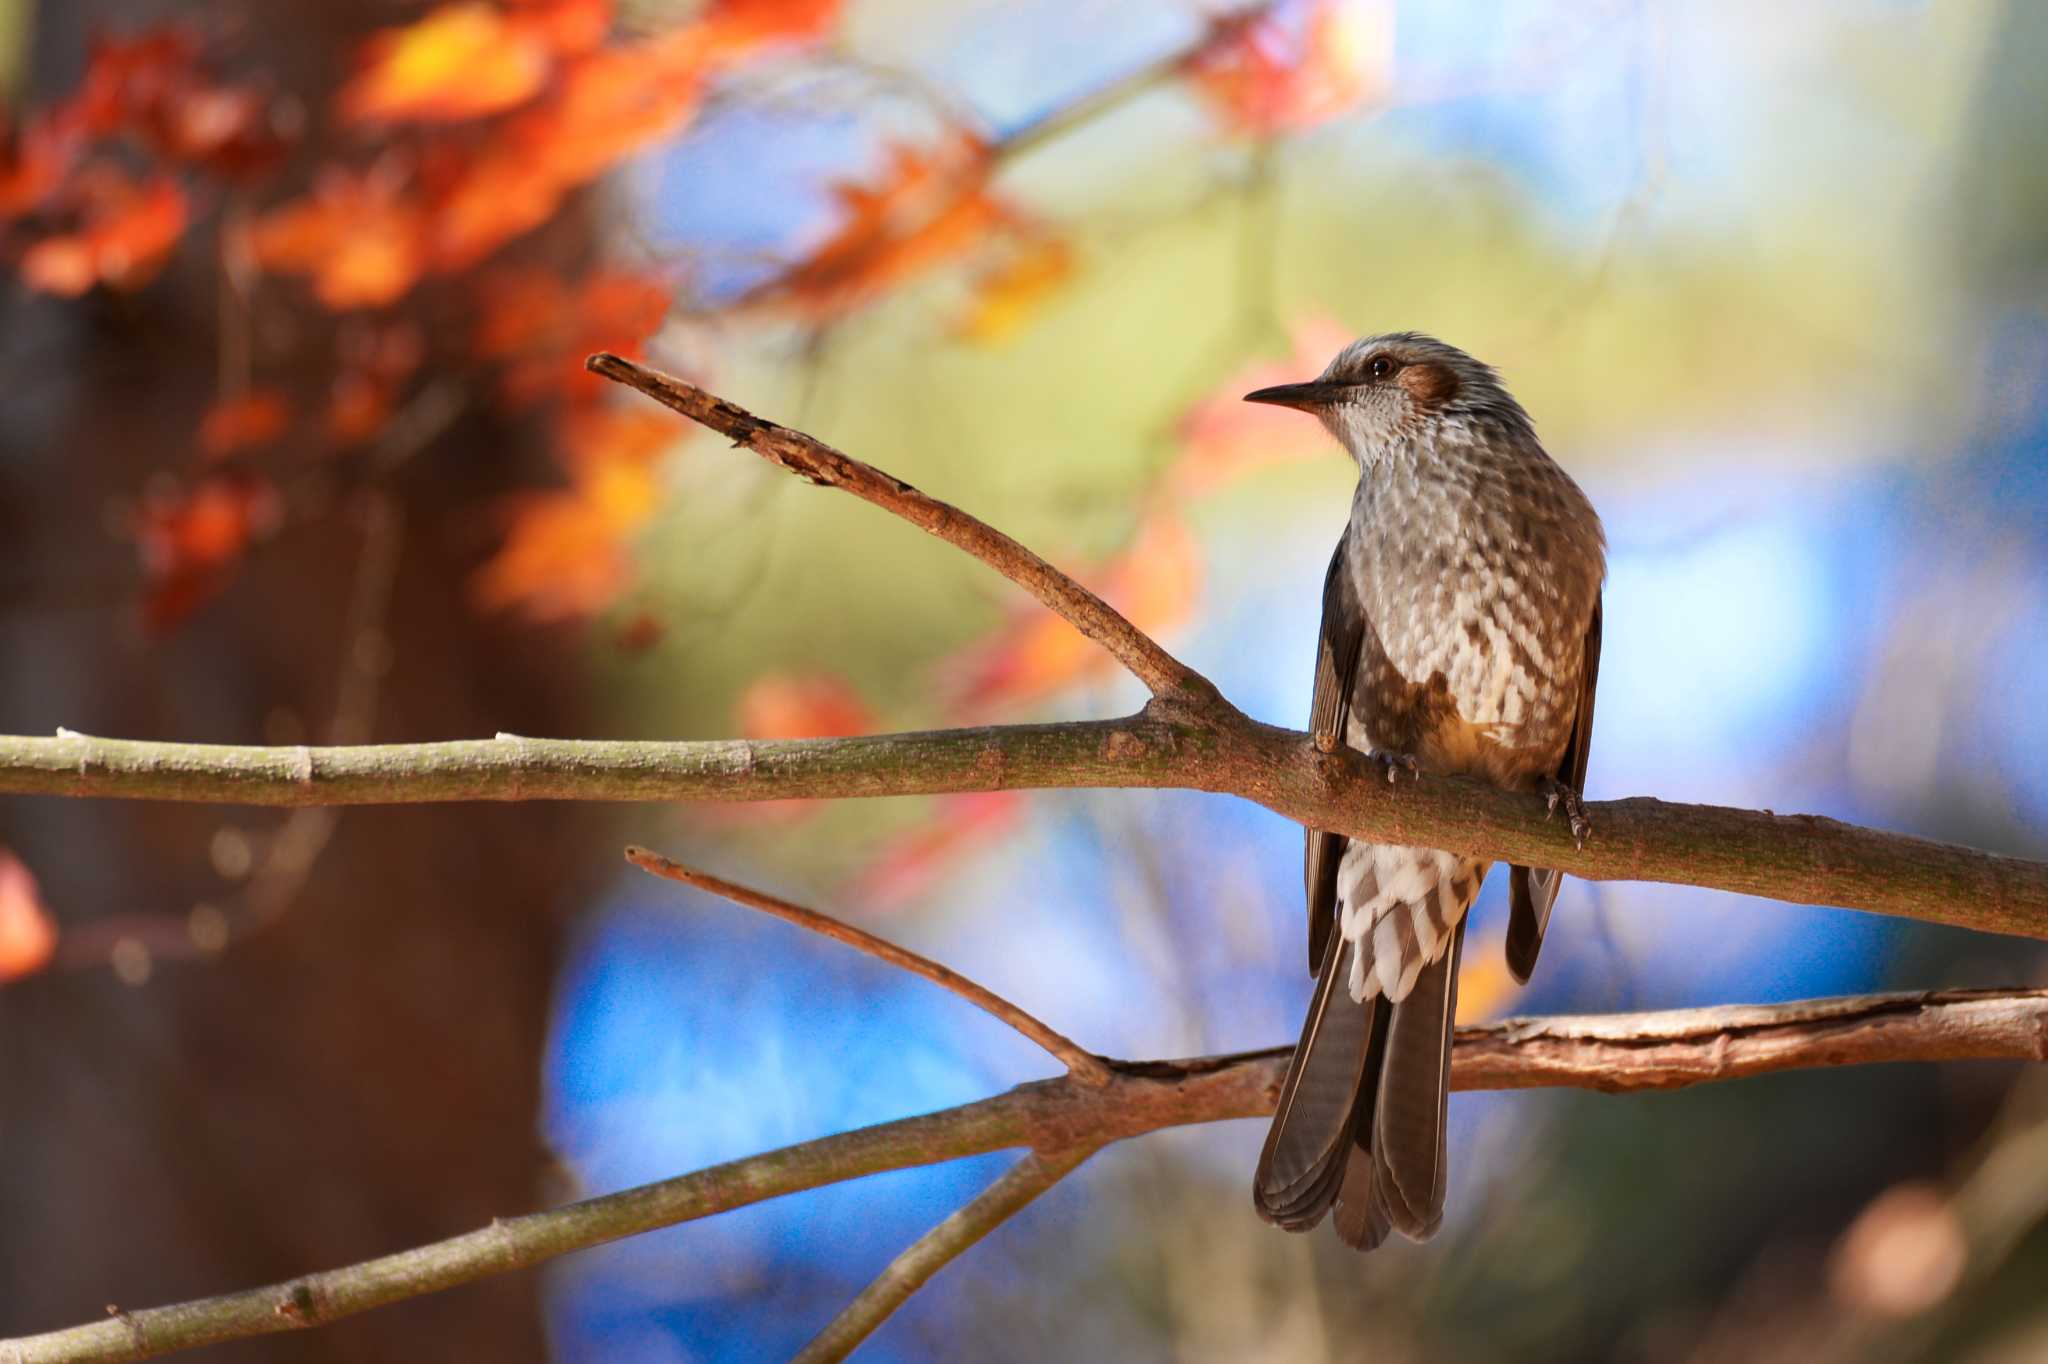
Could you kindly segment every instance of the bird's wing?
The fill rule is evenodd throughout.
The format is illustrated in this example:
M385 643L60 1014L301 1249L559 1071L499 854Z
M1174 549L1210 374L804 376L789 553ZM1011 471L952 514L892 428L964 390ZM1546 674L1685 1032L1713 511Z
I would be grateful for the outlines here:
M1349 530L1340 538L1326 576L1309 732L1319 739L1329 735L1342 744L1347 731L1352 690L1366 619L1353 574L1347 570ZM1305 872L1308 912L1308 954L1310 975L1317 975L1333 935L1337 894L1337 873L1347 841L1344 836L1310 828L1306 830Z
M1563 876L1555 869L1514 866L1510 883L1511 914L1506 946L1509 969L1518 981L1526 981L1533 969ZM1602 635L1602 601L1597 595L1585 641L1581 684L1571 737L1555 777L1575 793L1583 793L1588 763Z

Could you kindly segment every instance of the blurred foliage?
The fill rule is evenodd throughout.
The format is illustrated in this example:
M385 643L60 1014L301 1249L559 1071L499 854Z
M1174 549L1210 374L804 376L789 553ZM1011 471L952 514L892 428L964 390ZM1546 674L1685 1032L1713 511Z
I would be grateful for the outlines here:
M468 510L465 609L582 649L598 673L607 730L649 736L832 734L1119 710L1138 692L1078 638L958 552L606 392L579 367L591 349L634 352L955 501L1078 573L1265 720L1300 722L1320 573L1355 475L1308 421L1235 402L1249 387L1314 373L1351 334L1416 327L1496 363L1605 514L1614 548L1595 789L1828 812L2038 856L2048 812L2048 589L2048 271L2043 271L2048 13L2026 3L1449 4L1296 0L1261 6L804 0L470 0L404 7L340 51L317 99L282 87L216 6L100 38L78 75L10 117L0 182L7 259L25 287L90 308L148 299L191 269L222 299L214 388L177 396L183 425L107 518L137 563L142 617L167 642L249 599L265 568L330 518L335 480L395 498L418 467L494 467L521 488ZM1358 1261L1327 1240L1269 1233L1242 1198L1255 1131L1177 1133L1108 1153L941 1278L876 1339L876 1358L2020 1359L2041 1347L2045 1196L2029 1184L2041 1099L2003 1068L1795 1075L1662 1097L1482 1096L1458 1100L1452 1223L1439 1241ZM995 795L631 813L636 835L876 918L1101 1048L1133 1054L1271 1044L1299 1016L1298 835L1257 812L1188 794ZM562 971L542 1123L581 1179L605 1187L981 1092L1036 1065L883 974L635 887L593 903ZM1562 1009L2041 979L2033 947L1652 886L1571 887L1543 976L1521 995L1498 967L1498 889L1481 903L1466 1010ZM550 1281L560 1357L751 1358L787 1351L988 1170L984 1164L821 1192L595 1256ZM27 862L0 848L0 973L121 962L44 905ZM541 468L449 432L478 419L541 431ZM545 244L568 225L595 239L570 262Z

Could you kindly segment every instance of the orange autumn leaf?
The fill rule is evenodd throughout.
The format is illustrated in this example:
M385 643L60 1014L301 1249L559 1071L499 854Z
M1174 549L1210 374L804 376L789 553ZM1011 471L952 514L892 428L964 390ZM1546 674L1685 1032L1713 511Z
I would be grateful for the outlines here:
M531 621L550 622L590 616L611 604L632 580L629 542L658 508L659 490L654 469L655 457L675 443L681 428L668 414L633 408L604 408L576 412L565 424L565 447L573 478L567 489L516 496L505 503L506 537L498 552L478 571L471 585L475 601L488 610L516 610Z
M1355 336L1330 318L1314 317L1297 324L1291 331L1291 354L1284 360L1257 362L1235 371L1184 415L1176 428L1183 455L1171 471L1171 485L1177 496L1192 497L1210 493L1253 470L1269 464L1329 456L1333 448L1318 423L1295 411L1243 401L1243 395L1261 387L1306 380L1320 373L1330 358Z
M552 72L553 56L544 31L483 0L441 6L413 24L374 35L362 47L359 71L335 97L343 117L352 122L461 121L501 112L524 103L538 93Z
M1013 215L987 192L991 166L988 145L968 134L960 132L930 151L895 146L877 183L835 185L842 220L831 235L783 278L775 292L811 316L823 318L854 308L906 279L960 256Z
M58 936L57 925L42 901L34 874L8 849L0 846L0 983L21 979L42 969L54 954Z
M714 50L726 54L743 54L764 45L818 40L826 36L839 17L840 0L714 0L702 17Z
M1071 247L1057 238L1038 238L1029 242L1007 260L975 281L973 299L954 329L961 338L982 345L997 344L1010 338L1070 279L1074 269Z
M151 494L138 513L132 530L149 588L143 605L146 624L161 630L178 622L224 586L233 567L254 539L274 529L280 514L279 499L271 483L250 475L217 474L203 479L186 491Z
M561 424L564 461L573 469L585 470L612 464L646 467L673 448L691 430L685 421L664 409L643 405L625 406L579 406L566 413Z
M385 306L411 290L425 268L425 219L396 166L387 160L360 172L330 166L307 194L265 214L249 230L247 246L258 263L275 272L309 276L319 301L334 310Z
M472 584L474 599L486 610L516 610L530 621L545 623L592 615L609 605L632 580L626 537L646 520L655 505L655 483L650 471L630 465L605 465L589 473L565 491L520 495L507 503L507 535L497 554L479 570Z
M941 667L951 680L962 712L972 715L996 706L1011 706L1038 699L1111 668L1109 655L1060 618L1037 608L1026 608L1013 617L1010 624ZM1190 617L1199 595L1202 572L1199 549L1190 530L1173 511L1162 509L1149 518L1128 548L1086 581L1142 631L1157 636L1178 627Z
M740 733L748 739L782 739L850 736L871 732L875 727L875 715L849 683L833 675L772 673L757 678L744 689L736 705L736 720Z
M1018 824L1026 808L1023 794L1012 790L950 795L939 798L926 822L886 842L876 858L857 878L857 897L877 907L897 907L931 890L942 876L963 858L1001 838Z
M198 432L201 451L210 458L218 459L240 450L269 443L284 432L291 416L290 404L283 394L271 389L257 389L216 402L204 415Z
M653 141L677 133L697 111L710 54L702 28L687 25L661 35L592 52L565 67L552 94L510 119L481 153L467 159L436 196L432 256L442 270L460 270L477 263L508 242L552 218L563 197Z
M593 352L604 349L634 359L669 310L670 294L657 280L626 272L599 271L573 286L547 270L499 273L484 284L475 341L476 355L503 365L501 388L507 401L517 406L556 394L586 401L609 387L584 367L584 359Z
M573 56L588 52L599 46L610 31L614 14L613 0L511 0L516 20L539 36L557 56Z
M75 178L66 193L74 201L75 221L72 229L33 242L23 254L20 270L25 283L44 292L72 298L100 284L128 291L151 281L183 234L188 220L188 200L175 181L163 176L141 183L113 165L98 165Z
M1393 9L1391 0L1294 0L1249 19L1231 18L1218 23L1215 39L1191 57L1186 67L1194 83L1235 131L1259 138L1309 127L1349 111L1388 89L1393 51Z

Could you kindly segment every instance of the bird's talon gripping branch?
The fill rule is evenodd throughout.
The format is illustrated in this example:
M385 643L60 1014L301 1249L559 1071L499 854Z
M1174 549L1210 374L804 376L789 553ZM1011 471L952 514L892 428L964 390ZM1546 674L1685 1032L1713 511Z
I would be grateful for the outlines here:
M1562 804L1576 847L1582 850L1586 839L1592 830L1582 795L1565 783L1552 779L1545 785L1546 819L1553 817Z
M1374 750L1367 755L1368 760L1382 767L1388 784L1395 784L1400 774L1405 771L1411 779L1419 779L1420 773L1418 761L1412 754Z

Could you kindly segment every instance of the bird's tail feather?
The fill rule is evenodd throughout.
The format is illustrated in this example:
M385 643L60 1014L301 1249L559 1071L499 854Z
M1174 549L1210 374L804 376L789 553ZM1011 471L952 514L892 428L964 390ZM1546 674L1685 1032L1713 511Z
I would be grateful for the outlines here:
M1353 1001L1346 986L1356 945L1342 938L1326 951L1303 1031L1280 1091L1275 1117L1260 1158L1254 1182L1254 1203L1262 1217L1290 1231L1314 1227L1349 1184L1354 1144L1368 1136L1377 1057L1383 1049L1389 1009L1384 1000Z
M1456 927L1448 951L1422 969L1411 992L1391 1011L1370 1145L1375 1177L1374 1193L1390 1226L1415 1240L1428 1239L1441 1224L1446 1195L1446 1116L1458 976L1465 926L1461 918Z
M1512 867L1510 881L1510 919L1506 942L1507 964L1517 983L1526 983L1532 972L1542 945L1549 918L1561 885L1562 873L1554 869L1517 866Z

